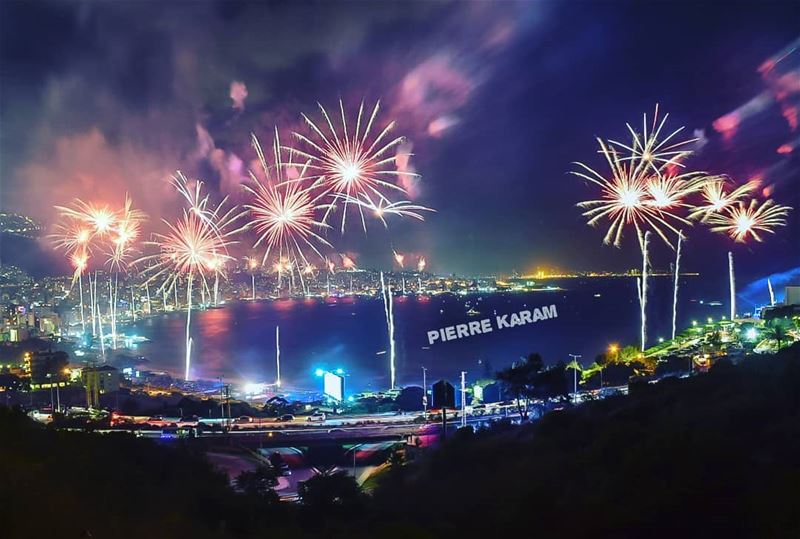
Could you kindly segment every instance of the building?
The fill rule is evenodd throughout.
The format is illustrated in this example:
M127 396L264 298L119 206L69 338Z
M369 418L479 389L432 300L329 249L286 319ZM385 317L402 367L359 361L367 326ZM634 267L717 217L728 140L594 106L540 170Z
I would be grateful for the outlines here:
M800 286L796 285L787 285L785 289L784 301L773 306L764 307L761 312L761 319L768 320L775 318L791 317L800 315Z
M800 286L796 285L792 286L791 285L785 287L784 305L800 305Z
M30 363L31 385L31 390L46 389L54 387L63 387L67 384L65 373L69 358L67 353L62 351L37 351L30 355Z
M99 407L100 399L100 395L117 391L120 386L120 373L118 369L107 365L96 367L86 367L82 369L81 378L86 390L87 407Z
M49 311L40 313L37 318L39 332L46 335L56 334L60 334L60 318L55 312Z

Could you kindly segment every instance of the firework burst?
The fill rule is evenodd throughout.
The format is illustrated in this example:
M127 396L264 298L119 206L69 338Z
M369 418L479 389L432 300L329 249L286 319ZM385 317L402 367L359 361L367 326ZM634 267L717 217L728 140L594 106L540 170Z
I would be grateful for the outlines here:
M706 174L697 172L675 173L684 167L683 160L693 153L689 146L697 139L681 140L677 136L683 131L682 127L663 136L668 114L659 121L657 105L651 125L645 113L641 134L627 124L633 142L627 144L612 140L607 143L599 138L599 152L605 159L611 172L610 178L582 163L575 163L580 169L571 173L600 187L601 195L599 199L580 202L577 206L583 209L589 225L594 226L607 218L610 223L603 242L620 248L624 227L631 226L635 229L642 255L642 273L639 283L640 325L640 349L645 350L647 340L646 325L647 286L649 261L648 256L649 234L654 231L668 246L673 247L668 232L682 239L681 225L691 225L678 211L691 207L686 198L704 187Z
M321 259L324 258L320 250L323 246L332 247L317 231L328 227L323 222L316 219L317 212L329 206L319 202L325 193L314 194L313 186L304 186L298 182L284 180L282 172L283 168L280 153L280 144L276 131L274 146L274 167L269 167L258 140L254 135L252 141L262 166L266 181L259 180L257 176L251 172L252 186L245 184L245 188L251 196L251 202L244 206L250 213L251 225L258 236L253 248L266 247L262 260L262 265L266 263L271 253L276 253L280 265L285 257L296 267L310 265L306 253L312 253Z
M319 105L324 122L320 128L307 114L301 114L311 131L311 136L294 133L295 137L309 147L308 151L292 149L293 153L307 160L307 167L311 176L324 193L331 195L334 203L326 212L322 222L327 222L335 203L341 203L343 207L341 218L341 232L345 231L348 212L352 204L357 210L365 232L366 224L362 205L352 203L364 194L390 203L388 193L394 192L405 193L404 189L391 181L401 177L417 177L415 173L398 170L396 148L405 139L389 135L395 126L394 120L381 128L373 128L381 103L376 103L371 113L365 114L364 102L360 104L354 127L350 129L342 100L339 104L341 122L338 128L324 107Z
M585 210L583 215L589 219L588 224L593 227L605 218L611 222L604 238L604 243L620 247L624 228L630 225L636 230L640 245L644 229L652 229L668 245L673 246L665 231L670 231L677 236L680 232L677 226L681 223L690 225L686 219L668 211L669 207L678 203L687 192L687 185L695 186L697 180L680 176L663 178L653 177L644 175L637 161L623 161L617 150L598 138L601 153L605 158L611 170L611 177L607 178L599 172L582 163L575 163L580 169L571 173L599 186L601 190L601 199L580 202L577 206Z
M207 276L209 271L232 258L228 253L228 247L234 243L232 235L240 230L226 230L233 222L228 219L212 222L217 213L204 214L191 207L184 210L180 219L173 223L163 220L168 230L167 234L155 233L150 243L160 250L157 254L144 257L139 261L154 263L145 270L151 273L148 281L164 278L161 287L165 290L170 288L176 291L180 279L185 279L187 284L187 305L185 379L190 379L191 350L190 325L192 305L192 291L195 278L199 279L201 287L207 287Z
M56 248L64 250L68 255L74 253L81 252L88 256L91 252L92 230L82 222L70 219L67 223L56 223L54 233L51 237Z
M186 209L180 218L174 223L162 220L168 230L166 234L154 233L152 240L147 243L158 248L157 254L144 257L138 260L155 262L147 270L151 275L149 280L156 280L163 277L163 287L170 289L177 285L179 279L187 277L191 279L195 277L204 280L212 267L231 259L227 248L235 242L231 239L232 233L220 235L216 228L195 212Z
M728 181L722 176L715 176L707 179L700 190L703 201L701 204L693 206L689 215L689 219L698 219L702 222L707 222L712 215L720 213L728 209L744 198L747 194L754 190L758 185L758 181L751 181L729 190L727 188Z
M97 236L104 237L112 231L118 219L118 213L111 209L108 205L86 202L80 199L74 199L72 203L68 206L56 206L62 217L73 219L78 222L88 226L93 236Z
M634 174L654 175L659 178L665 171L686 166L682 162L685 158L692 154L691 145L696 142L697 138L681 140L677 136L684 130L683 126L663 136L665 126L670 114L665 114L659 122L659 108L657 104L652 119L652 123L648 123L648 117L646 113L643 115L642 132L638 133L630 124L625 124L632 138L632 142L627 144L612 140L609 143L625 151L628 155L620 160L625 161L630 161L636 165Z
M707 219L712 231L727 234L737 242L746 242L750 237L759 242L763 241L761 235L766 233L773 234L775 227L786 226L786 217L791 209L789 206L778 205L771 198L761 204L752 198L746 206L742 201L734 206L730 206L720 214L713 214Z

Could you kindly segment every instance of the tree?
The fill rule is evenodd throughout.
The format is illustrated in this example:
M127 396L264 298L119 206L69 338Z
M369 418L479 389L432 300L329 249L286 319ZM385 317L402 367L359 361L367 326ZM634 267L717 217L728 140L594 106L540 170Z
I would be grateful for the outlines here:
M314 513L324 515L336 511L350 511L358 508L362 502L362 494L355 480L344 471L325 471L300 484L298 491L301 503L307 508L312 509Z
M418 386L409 386L402 389L394 402L401 411L417 411L423 409L423 402L424 390Z
M566 364L562 361L555 365L538 373L536 377L536 382L535 395L540 398L553 398L566 396L570 392L571 383L567 376L566 369Z
M773 318L766 323L764 329L771 339L777 341L777 349L780 350L783 342L789 341L790 334L793 328L793 325L791 321L785 318Z
M630 345L623 348L616 354L614 359L614 363L619 363L626 364L640 357L641 353L638 347Z
M273 490L278 483L278 479L276 471L272 468L264 465L260 465L254 471L243 471L235 480L237 488L247 494L265 498L277 498L277 494Z
M496 375L496 379L503 385L506 390L515 400L520 418L523 421L527 419L527 411L529 402L534 396L536 376L543 368L543 361L541 357L537 352L529 355L522 363L515 363L503 370L499 371ZM524 400L525 407L521 406Z

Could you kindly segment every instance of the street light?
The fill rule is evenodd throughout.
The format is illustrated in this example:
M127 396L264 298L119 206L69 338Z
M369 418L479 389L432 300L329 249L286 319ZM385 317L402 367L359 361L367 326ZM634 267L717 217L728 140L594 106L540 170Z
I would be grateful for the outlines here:
M582 358L582 355L568 354L573 359L574 381L574 400L577 400L577 378L578 358Z
M619 358L619 345L615 343L610 345L608 349L609 353L614 354L614 358L615 362L617 362Z

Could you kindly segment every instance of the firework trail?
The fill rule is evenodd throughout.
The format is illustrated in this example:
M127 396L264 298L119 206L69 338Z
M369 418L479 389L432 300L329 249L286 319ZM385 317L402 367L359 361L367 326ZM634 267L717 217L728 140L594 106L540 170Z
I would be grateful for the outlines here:
M672 330L671 337L674 341L676 335L677 313L680 266L682 241L683 239L683 234L679 234L678 239L676 253L676 258L674 272L673 302L672 311Z
M729 271L730 304L730 319L732 322L735 318L736 310L735 278L734 269L733 253L729 251L728 253Z
M112 349L116 349L117 341L117 317L119 272L128 272L130 258L136 250L135 242L139 239L142 224L146 218L146 214L133 208L131 198L126 194L124 205L120 211L114 213L111 223L105 233L109 246L106 263L109 267L109 299ZM132 317L135 321L135 308L133 304L133 294L131 290L132 304L131 302Z
M55 225L55 232L51 237L55 248L64 250L74 269L72 287L77 279L79 290L79 297L82 331L85 335L86 328L82 281L82 275L87 270L91 248L92 233L90 229L81 222L77 222L69 215L67 224L62 222ZM94 311L92 311L93 331L94 336L96 324L94 320ZM90 293L90 303L94 305L92 297Z
M147 308L147 314L150 315L152 314L152 305L150 293L149 283L147 282L145 283L146 291L146 298L148 307Z
M281 387L281 380L280 357L280 337L279 326L276 326L276 387L279 388Z
M384 302L384 308L387 325L389 344L390 372L390 389L394 389L396 380L395 357L394 323L393 310L393 300L391 284L385 282L383 272L380 272L381 289Z
M746 242L750 236L757 242L763 241L760 234L766 233L773 234L775 227L786 225L786 217L792 208L776 204L771 198L760 205L756 199L751 199L748 205L741 202L729 207L721 213L712 215L707 219L712 231L726 233L737 242Z
M82 283L82 273L86 270L88 262L88 257L84 249L84 252L75 252L71 257L71 262L75 269L73 275L73 284L77 277L79 292L80 312L82 333L85 335L86 331L84 308L83 290Z
M645 350L647 337L646 330L646 314L648 286L649 244L650 231L646 231L643 236L642 259L642 273L641 277L640 306L641 324L640 331L641 343L640 347L642 352Z
M421 274L424 270L426 266L426 261L425 257L420 257L418 261L417 267L418 275L418 286L417 291L418 293L422 291Z
M394 192L405 194L405 190L391 181L403 177L417 177L415 173L398 170L396 147L404 141L403 137L389 137L396 123L392 120L385 127L373 129L381 102L376 103L367 120L363 101L360 105L353 129L349 129L343 102L339 100L340 125L336 127L325 107L318 105L325 123L320 127L304 113L302 117L311 131L310 137L295 132L294 136L308 147L308 151L290 149L294 154L307 160L306 164L315 184L331 197L333 205L327 209L322 220L327 223L335 204L341 202L343 206L341 221L341 233L345 232L347 217L352 201L364 195L376 198L386 203L391 202L387 195ZM362 205L355 204L362 226L366 233L366 223Z
M252 288L251 297L251 301L255 301L256 297L255 272L259 265L259 261L253 257L244 257L251 275L251 290Z
M67 206L56 206L61 218L66 221L56 225L56 247L63 249L69 254L77 255L77 260L73 257L72 261L76 268L81 267L76 276L79 282L79 289L82 289L81 275L88 264L88 257L97 246L105 254L112 273L109 277L109 317L111 325L111 347L116 348L116 303L117 291L112 282L118 283L118 272L126 268L134 244L140 233L140 227L146 216L140 211L133 209L130 197L126 195L123 207L118 211L105 204L90 203L76 198ZM92 302L93 334L96 330L95 316L101 319L100 310L97 306L96 282L97 274L95 274L95 285L90 285L90 298ZM85 330L85 316L82 325ZM81 298L81 311L84 303ZM83 263L75 264L82 259Z
M209 271L213 272L214 277L213 286L213 290L209 291L212 293L214 307L218 305L219 281L220 277L227 280L227 276L225 266L225 260L218 256L215 256L208 262L207 267Z
M771 282L771 281L768 277L767 281L770 299L770 305L773 306L775 305L775 298L773 288Z

